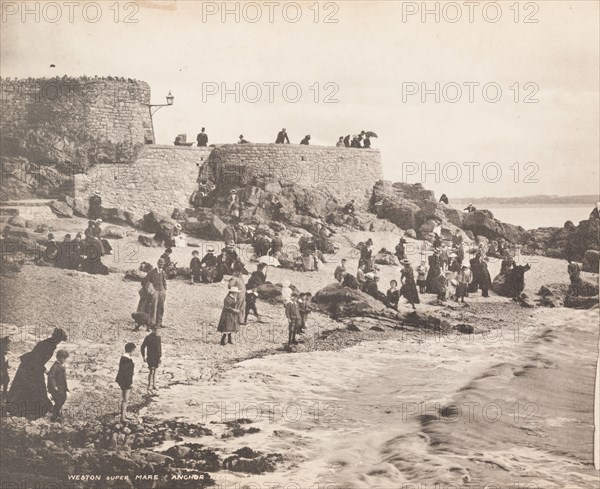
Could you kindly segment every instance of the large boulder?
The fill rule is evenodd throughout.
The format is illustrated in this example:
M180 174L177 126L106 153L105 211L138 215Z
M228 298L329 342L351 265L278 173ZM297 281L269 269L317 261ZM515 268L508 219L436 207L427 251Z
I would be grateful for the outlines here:
M142 229L146 232L151 233L158 233L161 229L161 222L169 223L174 226L176 221L165 215L159 213L155 211L151 211L143 216L141 224Z
M335 317L348 316L358 316L382 313L386 308L381 302L359 290L350 289L336 282L328 285L316 293L312 301L320 308Z
M582 266L582 270L586 272L599 273L600 261L600 251L596 250L587 250L584 255Z
M102 208L101 217L103 221L121 225L129 225L133 226L135 224L134 219L131 213L127 211L124 211L118 208Z
M73 210L64 202L54 201L49 204L49 206L53 213L59 217L68 218L73 218Z
M196 237L206 239L223 239L223 233L227 225L216 215L210 209L204 208L198 208L195 213L195 217L189 217L182 225L184 232Z
M493 240L502 238L511 243L523 243L527 241L528 233L524 228L510 224L504 223L494 218L492 212L488 210L477 210L465 215L463 221L463 229L472 231L474 235L481 235Z
M497 294L502 296L514 298L519 296L524 291L524 274L530 269L529 265L522 266L520 265L516 265L511 269L509 269L506 273L497 275L494 279L492 285L492 290Z
M444 217L443 212L438 209L433 192L424 189L421 184L408 184L401 182L393 182L380 180L374 184L369 210L380 218L388 220L403 229L417 229L424 220L431 216L441 219Z

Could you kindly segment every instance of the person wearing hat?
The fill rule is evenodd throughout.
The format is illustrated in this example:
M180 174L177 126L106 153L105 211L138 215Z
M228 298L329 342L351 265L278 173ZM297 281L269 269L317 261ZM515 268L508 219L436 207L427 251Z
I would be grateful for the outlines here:
M301 140L300 144L303 145L309 145L309 140L310 142L311 136L309 135L307 135Z
M401 271L401 276L400 280L401 284L400 292L400 296L404 296L414 309L416 309L415 304L420 303L420 301L415 281L413 268L408 260L405 259L401 261L402 268Z
M344 136L340 136L336 145L337 148L341 148L345 147L344 138Z
M214 281L217 274L218 259L215 255L213 246L209 245L207 248L207 251L205 255L199 263L200 271L200 277L203 283L211 283Z
M469 213L476 211L476 207L472 204L474 203L469 203L467 207L463 210L466 211Z
M31 351L20 356L20 363L8 392L7 401L7 410L11 415L31 419L37 419L43 416L52 408L52 404L48 398L45 376L45 365L52 357L59 343L67 340L67 335L63 329L55 328L51 336L37 343Z
M461 271L457 274L456 278L457 282L456 295L456 302L460 301L464 303L464 299L468 294L468 287L472 280L472 274L470 269L470 265L466 264L462 266Z
M441 269L439 273L435 280L437 289L437 300L440 302L445 302L447 298L448 282L447 273Z
M102 199L99 191L95 191L93 195L89 198L89 202L88 215L89 219L96 220L101 216L102 212Z
M248 141L244 139L244 137L245 136L241 135L240 134L238 144L248 144Z
M217 330L222 333L220 344L225 347L226 342L233 345L231 334L239 331L240 317L242 312L238 307L239 300L238 296L242 294L238 287L233 286L228 289L228 292L224 300L224 303Z
M355 200L351 200L350 202L346 204L342 210L343 213L349 215L351 215L355 214Z
M208 143L208 137L206 133L205 134L205 129L203 126L200 133L197 136L197 146L200 147L206 147Z
M282 144L287 143L285 144L290 144L290 140L289 139L285 128L281 128L283 129L278 133L275 143L278 144Z
M164 260L164 264L163 268L166 274L168 279L172 279L176 277L177 273L176 267L176 263L172 262L171 257L172 252L172 248L165 248L165 252L159 257Z
M387 292L386 295L387 302L389 307L395 310L398 310L398 306L400 297L400 292L398 289L398 282L395 280L390 280L390 287Z
M242 207L239 197L236 190L232 189L230 192L228 204L228 208L232 222L236 222L239 220Z
M398 259L400 263L401 262L406 258L406 254L405 247L406 241L403 237L401 238L400 238L398 243L395 248L395 255Z
M150 314L152 323L161 328L165 310L165 306L167 290L167 275L164 269L165 263L165 259L161 257L157 263L157 267L152 269L145 278L154 287L154 300L152 301Z

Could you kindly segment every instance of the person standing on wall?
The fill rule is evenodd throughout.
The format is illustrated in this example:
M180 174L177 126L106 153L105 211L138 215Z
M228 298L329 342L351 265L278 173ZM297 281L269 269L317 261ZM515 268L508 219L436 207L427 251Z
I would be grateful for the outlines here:
M201 131L197 136L197 146L200 147L206 147L208 143L208 137L206 133L205 134L205 129L206 128L202 127Z
M281 128L283 129L278 133L275 143L278 144L282 144L287 143L285 144L290 144L290 140L289 139L285 128Z

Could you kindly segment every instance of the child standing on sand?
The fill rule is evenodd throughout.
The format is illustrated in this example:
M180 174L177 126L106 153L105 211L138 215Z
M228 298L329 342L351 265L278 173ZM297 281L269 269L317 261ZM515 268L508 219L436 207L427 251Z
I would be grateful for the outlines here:
M309 312L310 314L310 307L309 303L313 294L309 292L299 294L298 305L300 317L300 322L297 333L301 334L305 332L304 331L306 326L306 322Z
M255 287L247 288L246 298L245 311L245 316L243 324L247 323L248 316L250 312L253 312L259 322L260 322L260 317L257 311L256 302L258 294Z
M290 301L286 303L285 308L285 313L288 320L288 345L297 344L296 337L296 333L299 327L300 321L300 315L298 301L298 293L294 291L291 295Z
M120 360L118 373L115 381L120 387L122 392L121 407L121 413L120 417L122 423L129 420L126 416L126 411L130 393L132 388L134 369L134 363L131 355L136 347L132 342L125 344L125 352Z
M425 293L426 287L426 283L427 285L426 279L428 271L428 268L424 259L416 269L417 273L417 284L419 288L419 292L422 294Z
M162 355L161 338L157 333L156 325L151 324L150 327L150 334L146 336L141 346L141 354L144 361L146 361L149 368L147 391L149 392L157 390L155 383L156 370L160 364Z
M67 384L65 364L70 354L65 350L59 350L56 354L56 361L49 370L47 384L48 390L54 402L52 421L60 421L62 417L61 409L66 401L67 395L69 391Z

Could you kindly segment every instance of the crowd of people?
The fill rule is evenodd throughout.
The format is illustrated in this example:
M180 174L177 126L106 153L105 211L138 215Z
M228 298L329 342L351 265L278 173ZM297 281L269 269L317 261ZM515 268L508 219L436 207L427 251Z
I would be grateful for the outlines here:
M108 267L101 262L103 256L112 254L112 248L108 240L101 238L102 228L102 218L88 221L88 226L83 233L78 232L73 239L70 233L65 234L63 241L57 242L53 233L49 233L42 249L36 260L38 265L48 265L66 269L83 271L92 274L108 274Z
M372 131L363 131L353 135L340 136L336 144L337 148L362 148L369 149L371 146L371 138L378 136ZM282 128L278 133L275 139L275 144L290 144L290 140L286 128ZM208 137L203 126L196 139L198 147L208 147ZM310 145L311 135L307 133L301 140L299 144L304 145ZM238 139L238 144L249 144L250 142L244 138L242 133ZM187 145L181 138L181 134L175 141L174 145Z

